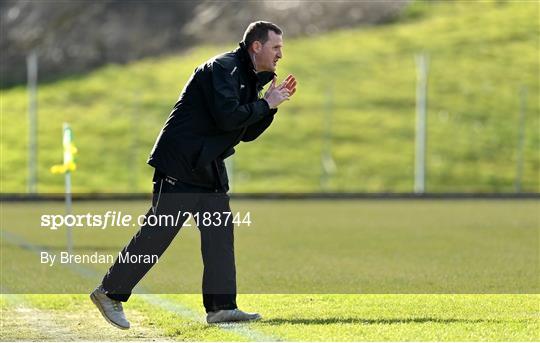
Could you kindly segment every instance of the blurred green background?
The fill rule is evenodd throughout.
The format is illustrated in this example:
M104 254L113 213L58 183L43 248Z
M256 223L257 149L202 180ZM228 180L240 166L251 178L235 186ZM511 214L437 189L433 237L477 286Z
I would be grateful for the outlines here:
M467 2L440 1L408 3L394 20L377 25L343 28L306 36L284 37L284 57L277 69L280 79L293 72L299 83L297 95L280 109L272 127L256 142L240 144L233 159L233 191L238 192L409 192L413 191L414 171L416 69L415 55L423 52L429 56L427 173L426 192L516 192L520 129L520 107L525 109L523 160L521 191L540 192L539 3L519 1ZM62 160L62 122L70 122L77 147L77 170L73 176L73 192L150 192L152 168L144 164L153 143L185 83L196 66L218 53L234 49L243 29L238 29L237 40L197 46L181 53L150 57L125 64L109 64L91 71L40 84L38 95L38 192L63 192L63 177L49 173L49 168ZM28 177L28 97L26 86L21 84L1 89L1 192L26 192ZM321 157L330 153L337 169L325 174Z

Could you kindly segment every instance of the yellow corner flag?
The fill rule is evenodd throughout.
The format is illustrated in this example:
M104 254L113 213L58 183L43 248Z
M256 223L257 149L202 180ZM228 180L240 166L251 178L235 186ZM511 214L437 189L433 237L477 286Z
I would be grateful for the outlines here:
M50 168L50 171L55 174L60 174L68 172L72 172L76 170L76 165L74 157L77 152L77 149L73 143L73 134L69 124L65 123L63 125L63 164L59 165L55 165Z

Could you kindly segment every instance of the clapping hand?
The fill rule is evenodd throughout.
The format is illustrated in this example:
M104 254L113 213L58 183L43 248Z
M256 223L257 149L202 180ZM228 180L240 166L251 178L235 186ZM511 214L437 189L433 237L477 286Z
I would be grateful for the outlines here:
M270 86L264 96L264 98L272 109L276 108L282 103L286 100L289 100L292 95L296 92L296 88L297 82L293 75L288 75L286 79L276 87L276 83L277 79L275 76Z

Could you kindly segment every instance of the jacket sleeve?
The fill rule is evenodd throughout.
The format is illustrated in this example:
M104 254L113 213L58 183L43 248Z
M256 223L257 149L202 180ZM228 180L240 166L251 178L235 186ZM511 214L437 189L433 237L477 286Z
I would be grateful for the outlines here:
M270 108L266 100L262 99L244 105L240 105L240 99L239 90L240 84L238 78L238 72L233 69L229 70L216 61L212 64L212 81L213 95L212 114L217 125L221 130L230 131L246 127L262 120L262 119L271 115Z
M274 119L274 115L277 111L277 109L270 109L271 115L266 117L263 119L247 127L247 128L241 140L244 142L252 141L259 137L270 125Z

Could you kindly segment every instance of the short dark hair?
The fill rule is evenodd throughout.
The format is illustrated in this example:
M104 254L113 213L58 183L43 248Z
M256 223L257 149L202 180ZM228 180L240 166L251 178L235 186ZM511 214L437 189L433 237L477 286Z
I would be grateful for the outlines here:
M262 44L266 43L268 40L268 32L271 31L279 35L282 35L282 30L276 25L270 22L264 21L257 21L249 24L244 34L242 42L244 43L247 48L249 48L253 42L258 41Z

